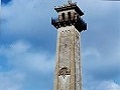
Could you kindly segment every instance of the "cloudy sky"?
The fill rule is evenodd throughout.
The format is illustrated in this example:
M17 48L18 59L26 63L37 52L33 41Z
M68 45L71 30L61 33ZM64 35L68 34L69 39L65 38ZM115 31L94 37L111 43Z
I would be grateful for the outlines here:
M54 70L55 63L55 59L56 41L57 31L51 24L51 17L56 17L57 15L53 8L56 6L61 5L67 2L67 0L0 0L2 1L0 13L0 90L53 90ZM83 88L83 90L120 90L120 2L118 1L91 0L74 0L78 4L85 14L83 17L86 22L87 22L88 26L88 30L82 33L82 63Z

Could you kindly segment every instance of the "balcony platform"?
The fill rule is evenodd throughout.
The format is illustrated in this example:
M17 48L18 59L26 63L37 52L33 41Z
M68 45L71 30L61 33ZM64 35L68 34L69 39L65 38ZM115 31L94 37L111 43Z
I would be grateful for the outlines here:
M58 28L63 27L70 26L74 25L76 29L80 32L84 30L87 30L87 25L81 18L77 18L75 19L74 17L74 19L60 20L58 18L54 19L56 18L52 18L51 21L52 25L58 29Z

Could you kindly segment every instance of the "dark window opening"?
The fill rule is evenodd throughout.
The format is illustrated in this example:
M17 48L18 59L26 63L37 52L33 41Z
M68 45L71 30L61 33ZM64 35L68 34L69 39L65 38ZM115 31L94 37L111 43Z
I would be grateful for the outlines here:
M65 13L62 13L62 19L65 20Z
M68 19L71 19L71 12L68 12Z

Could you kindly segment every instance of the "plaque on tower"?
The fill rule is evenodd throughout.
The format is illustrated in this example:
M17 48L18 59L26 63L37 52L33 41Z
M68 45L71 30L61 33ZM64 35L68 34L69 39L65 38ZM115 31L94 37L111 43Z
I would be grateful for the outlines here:
M60 69L58 73L58 76L63 76L64 79L66 75L70 75L70 70L66 67L64 67Z

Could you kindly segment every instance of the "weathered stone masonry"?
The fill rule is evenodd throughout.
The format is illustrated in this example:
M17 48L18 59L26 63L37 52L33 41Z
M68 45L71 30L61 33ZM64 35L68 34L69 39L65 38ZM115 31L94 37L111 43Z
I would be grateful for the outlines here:
M69 3L63 6L55 7L55 9L58 13L58 18L54 19L52 19L52 25L53 25L58 29L57 42L56 59L55 77L54 84L54 90L82 90L82 84L81 67L81 62L80 45L80 32L84 30L86 30L86 24L81 18L82 15L84 14L79 8L76 4L77 3Z

